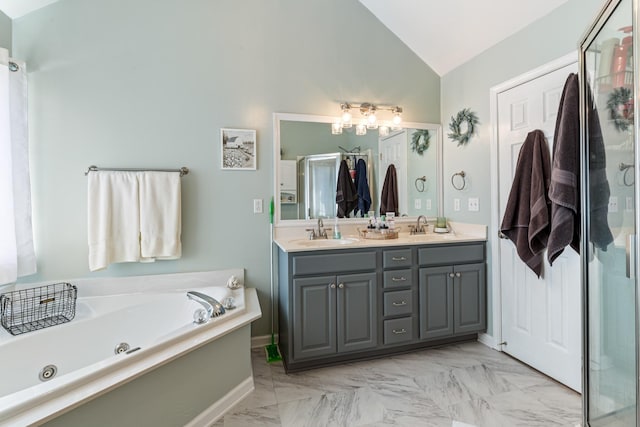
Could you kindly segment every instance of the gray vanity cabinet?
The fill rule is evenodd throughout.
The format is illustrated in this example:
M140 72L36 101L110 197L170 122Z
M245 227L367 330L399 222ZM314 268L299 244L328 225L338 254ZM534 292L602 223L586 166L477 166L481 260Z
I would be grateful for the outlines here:
M425 340L443 337L476 333L486 329L486 274L484 244L466 244L443 247L419 248L419 262L421 266L435 265L431 267L420 267L419 274L420 339Z
M486 295L485 242L460 243L325 250L293 252L278 251L279 346L287 372L291 372L325 365L472 339L486 327Z
M378 344L378 337L376 251L341 251L336 253L310 252L303 254L288 255L281 252L279 261L280 275L280 299L290 294L288 298L293 304L280 307L281 325L281 352L289 357L288 363L303 361L375 348ZM283 320L288 318L292 320L285 325L293 339L282 335ZM281 280L288 276L293 278L287 287Z
M294 358L299 359L316 357L331 354L368 349L377 346L376 285L376 273L371 273L299 278L293 280L294 308Z

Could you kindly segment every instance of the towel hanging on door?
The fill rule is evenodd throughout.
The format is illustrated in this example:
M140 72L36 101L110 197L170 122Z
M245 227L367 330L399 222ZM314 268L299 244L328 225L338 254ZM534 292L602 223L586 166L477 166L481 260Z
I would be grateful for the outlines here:
M578 254L580 242L580 191L579 185L580 167L580 153L579 149L580 133L579 106L579 93L578 76L572 72L566 80L559 106L555 129L553 147L553 158L549 191L549 198L551 202L551 211L550 232L548 241L547 256L550 265L563 252L565 247L569 244Z
M542 131L534 130L528 134L519 154L513 181L500 230L514 243L519 257L539 278L542 272L543 258L543 252L546 247L549 234L549 224L550 214L549 209L548 190L550 178L550 156L547 141Z

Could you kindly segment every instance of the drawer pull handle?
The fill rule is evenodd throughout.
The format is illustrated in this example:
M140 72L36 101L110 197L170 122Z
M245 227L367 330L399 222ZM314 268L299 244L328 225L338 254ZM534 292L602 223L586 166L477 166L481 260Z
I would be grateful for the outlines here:
M402 301L400 302L393 302L392 305L395 306L403 306L407 305L406 301Z
M407 259L406 257L402 256L400 257L392 257L392 260L395 261L406 261Z
M407 333L406 329L403 328L399 330L393 329L392 331L393 333L399 335L399 334L403 334Z
M335 289L336 287L335 283L331 283L330 286L330 288Z
M342 283L341 283L337 286L341 289L343 289L345 285Z
M399 277L392 277L392 281L397 282L402 282L408 280L403 276Z

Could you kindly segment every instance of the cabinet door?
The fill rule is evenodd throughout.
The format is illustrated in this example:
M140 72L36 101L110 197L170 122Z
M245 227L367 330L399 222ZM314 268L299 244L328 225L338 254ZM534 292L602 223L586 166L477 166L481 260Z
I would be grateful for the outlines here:
M377 294L376 273L366 273L361 274L341 275L337 277L338 288L337 293L337 347L339 353L377 347Z
M460 265L454 267L454 331L456 334L463 333L471 333L481 331L486 329L486 286L485 263L479 263L477 264Z
M299 359L315 357L336 353L336 307L335 303L336 291L335 276L319 276L293 280L293 294L294 299L293 314L293 345L294 359Z
M453 277L453 271L452 267L433 267L429 268L420 268L419 274L420 339L428 339L453 335L454 330L453 323Z

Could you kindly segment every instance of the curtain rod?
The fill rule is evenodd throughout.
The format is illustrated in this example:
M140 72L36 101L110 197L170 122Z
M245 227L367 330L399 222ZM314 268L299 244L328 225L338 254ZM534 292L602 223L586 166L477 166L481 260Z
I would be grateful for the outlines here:
M90 165L86 171L85 176L89 174L89 172L102 171L140 171L142 172L147 171L170 172L179 172L181 177L189 173L189 168L185 167L181 167L180 169L151 169L129 168L100 168L94 165Z

